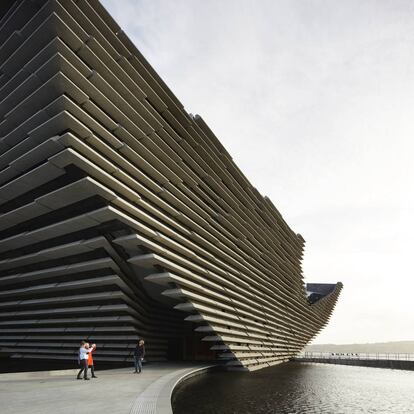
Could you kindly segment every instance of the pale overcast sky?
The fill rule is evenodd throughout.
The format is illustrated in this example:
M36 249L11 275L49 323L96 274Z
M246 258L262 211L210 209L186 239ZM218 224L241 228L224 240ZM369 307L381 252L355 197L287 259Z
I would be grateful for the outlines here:
M313 343L339 343L414 340L414 280L411 259L413 254L414 214L413 178L414 174L414 2L393 0L386 1L250 0L102 0L105 6L184 105L188 112L201 114L241 169L261 193L270 197L293 230L302 234L307 242L303 265L306 281L325 282L343 281L344 288L329 325Z

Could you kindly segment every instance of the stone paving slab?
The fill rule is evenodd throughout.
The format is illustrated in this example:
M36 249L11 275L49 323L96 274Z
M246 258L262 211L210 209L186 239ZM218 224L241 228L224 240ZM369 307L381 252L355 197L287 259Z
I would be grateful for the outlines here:
M69 370L0 374L0 413L5 414L22 414L26 413L35 414L107 414L163 414L172 413L171 406L171 394L174 387L182 378L209 367L205 365L175 364L156 364L146 366L141 374L133 374L133 367L100 371L95 371L98 378L88 381L76 380L77 370Z

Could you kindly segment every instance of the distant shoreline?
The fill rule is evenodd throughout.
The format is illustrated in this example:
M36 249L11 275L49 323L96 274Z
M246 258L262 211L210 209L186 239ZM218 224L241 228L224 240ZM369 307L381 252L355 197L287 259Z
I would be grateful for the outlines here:
M341 352L345 353L350 352L373 353L414 353L414 340L412 341L400 341L386 342L342 344L315 344L309 345L304 348L303 352Z

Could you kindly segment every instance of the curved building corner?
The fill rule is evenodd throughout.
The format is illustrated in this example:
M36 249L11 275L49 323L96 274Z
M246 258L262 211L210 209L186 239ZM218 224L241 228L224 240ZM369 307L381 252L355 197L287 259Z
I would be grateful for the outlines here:
M147 357L151 362L170 359L219 360L229 368L255 370L291 359L327 324L343 284L304 284L302 273L303 238L291 230L271 201L252 186L201 117L190 115L125 34L97 0L18 0L3 2L0 15L0 351L14 358L72 360L80 339L87 338L99 344L95 359L103 361L124 362L132 360L133 347L140 336L147 340Z

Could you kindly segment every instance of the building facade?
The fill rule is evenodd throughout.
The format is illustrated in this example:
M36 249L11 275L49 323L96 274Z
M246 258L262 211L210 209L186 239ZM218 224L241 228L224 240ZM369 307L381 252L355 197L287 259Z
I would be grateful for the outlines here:
M183 106L97 0L20 0L2 2L0 28L0 349L15 358L51 358L72 360L79 341L85 337L98 344L97 361L130 361L137 338L146 338L148 360L183 359L220 360L230 368L255 370L285 361L300 351L328 321L343 285L304 284L301 267L304 239L292 231L270 200L252 186L201 117L188 114Z

